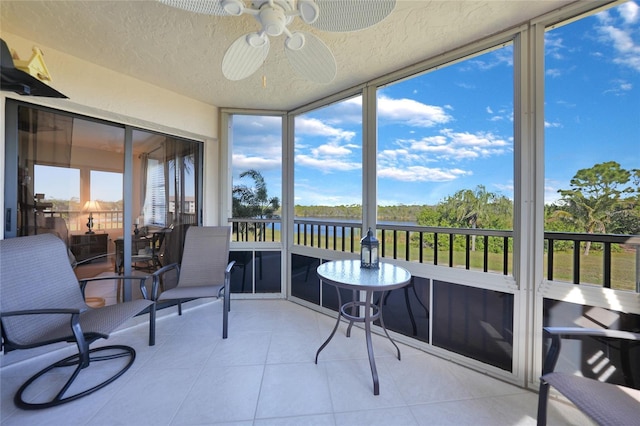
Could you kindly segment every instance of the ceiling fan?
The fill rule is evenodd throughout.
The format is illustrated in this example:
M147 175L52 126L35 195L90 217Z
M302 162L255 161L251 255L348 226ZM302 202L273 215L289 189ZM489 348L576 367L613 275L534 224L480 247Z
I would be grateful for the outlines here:
M320 38L306 31L291 31L286 27L298 16L306 23L320 30L335 32L355 31L375 25L391 13L395 6L397 0L254 0L250 1L236 0L157 0L167 5L192 12L210 15L231 16L252 15L259 23L262 29L242 36L235 40L226 51L222 63L222 70L225 77L230 80L241 80L248 77L257 71L266 59L270 46L270 37L286 36L284 43L286 56L293 69L301 76L312 81L325 84L329 83L335 78L337 67L335 59L330 49Z

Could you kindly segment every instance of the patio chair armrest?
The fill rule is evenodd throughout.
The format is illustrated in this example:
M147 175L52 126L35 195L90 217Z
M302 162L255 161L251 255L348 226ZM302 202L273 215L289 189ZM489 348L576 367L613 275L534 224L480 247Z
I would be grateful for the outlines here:
M84 299L86 286L89 282L97 281L114 280L128 279L131 280L139 280L140 289L142 294L145 299L149 300L146 287L145 285L146 281L149 277L148 275L140 276L133 276L115 275L110 276L97 277L89 278L85 278L78 280L82 293Z
M578 339L582 337L596 337L612 339L636 341L640 341L640 333L617 330L595 329L590 328L572 327L544 327L544 334L552 339L552 342L543 364L543 375L554 371L559 355L561 347L561 339L565 338L570 339Z
M223 291L225 294L225 299L227 299L230 292L230 288L231 272L236 262L234 261L230 261L232 262L229 262L225 270L223 287L220 289L218 295L220 295Z
M79 314L87 310L86 308L82 309L66 308L60 308L58 309L34 309L14 311L9 311L0 313L0 317L5 317L25 315L32 315L45 314L49 315L54 314L63 314L70 315Z
M156 301L158 296L158 289L160 282L161 277L167 272L172 270L176 270L179 277L180 271L180 265L176 263L172 263L164 266L154 272L151 276L153 281L152 282L151 300Z
M640 333L636 333L627 331L619 330L595 329L591 328L571 327L545 327L544 329L547 334L554 335L559 335L565 338L572 338L570 337L578 338L582 336L601 337L640 341Z

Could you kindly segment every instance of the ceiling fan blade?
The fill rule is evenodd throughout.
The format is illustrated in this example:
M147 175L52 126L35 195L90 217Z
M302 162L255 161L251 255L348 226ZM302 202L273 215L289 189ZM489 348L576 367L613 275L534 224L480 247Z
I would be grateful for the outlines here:
M222 6L222 0L157 0L160 2L169 6L196 13L211 15L217 15L224 16L229 15Z
M310 25L323 31L342 32L354 31L364 29L374 25L378 23L388 16L393 10L396 4L396 0L315 0L319 10L319 15L316 21Z
M337 67L335 59L331 51L324 42L312 34L307 32L292 33L297 42L302 35L303 39L293 49L286 43L285 52L287 57L293 69L300 75L306 79L316 82L324 84L330 83L335 78L337 71Z
M258 70L265 60L268 54L270 45L269 38L265 36L261 36L256 33L244 35L235 40L227 50L222 61L222 70L225 77L232 81L241 80L248 77ZM257 42L258 38L263 42L261 45ZM248 40L253 40L252 45Z

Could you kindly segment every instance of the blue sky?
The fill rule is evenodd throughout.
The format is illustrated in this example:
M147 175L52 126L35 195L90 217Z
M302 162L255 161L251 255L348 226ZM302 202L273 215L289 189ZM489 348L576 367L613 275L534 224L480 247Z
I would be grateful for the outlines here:
M378 196L380 205L413 204L435 204L458 190L483 185L490 191L513 198L513 72L512 49L509 45L441 69L378 90ZM637 2L627 2L615 8L549 31L546 35L545 75L545 200L550 203L558 198L557 189L569 189L569 182L578 169L613 159L627 169L640 168L640 13ZM303 205L348 205L361 203L362 167L361 100L357 97L296 118L295 168L295 203ZM234 117L233 175L235 184L240 172L253 167L263 173L271 196L280 196L281 177L280 119L272 117Z
M35 165L35 193L44 193L47 199L69 200L73 199L80 200L80 173L79 169ZM119 201L123 199L122 194L123 180L121 173L94 171L91 172L91 194L96 194L97 199L103 201Z

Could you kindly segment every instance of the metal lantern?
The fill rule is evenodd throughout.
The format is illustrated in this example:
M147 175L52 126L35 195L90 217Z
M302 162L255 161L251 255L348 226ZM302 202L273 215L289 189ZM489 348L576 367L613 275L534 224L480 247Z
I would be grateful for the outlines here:
M366 236L360 240L361 246L361 268L378 269L379 267L378 252L379 242L375 237L373 232L371 228L369 228Z

